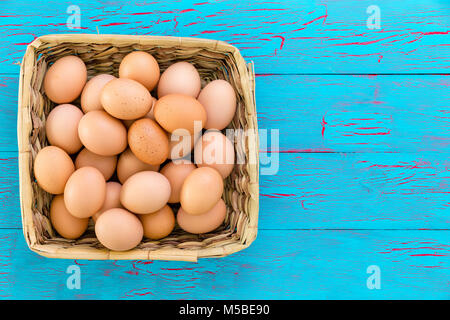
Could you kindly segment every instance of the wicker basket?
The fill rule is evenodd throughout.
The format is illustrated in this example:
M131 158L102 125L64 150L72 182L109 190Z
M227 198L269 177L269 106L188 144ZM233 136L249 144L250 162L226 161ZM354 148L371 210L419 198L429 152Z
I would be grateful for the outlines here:
M241 250L249 246L256 239L258 217L259 179L257 122L254 91L254 72L252 63L246 64L237 48L220 41L193 38L110 35L74 34L70 35L50 35L39 37L28 46L21 65L18 110L18 137L21 209L24 235L30 249L44 256L54 258L103 260L108 259L165 260L196 261L200 257L222 257ZM197 235L189 234L176 227L171 235L158 241L143 240L135 249L124 252L111 251L102 246L95 237L93 225L90 225L86 233L78 240L67 240L60 237L53 229L49 220L49 207L52 197L38 186L33 175L33 162L38 151L48 144L45 135L45 118L54 105L43 93L42 82L48 65L62 56L76 54L86 63L89 78L98 73L108 73L117 76L120 62L125 55L134 50L141 50L151 53L158 61L162 72L175 61L188 61L194 64L202 77L202 85L214 79L225 79L231 83L237 94L238 107L234 119L228 128L249 130L255 134L241 135L234 143L237 157L243 157L243 164L237 164L232 173L225 181L224 199L227 205L227 216L223 225L215 231L207 234Z

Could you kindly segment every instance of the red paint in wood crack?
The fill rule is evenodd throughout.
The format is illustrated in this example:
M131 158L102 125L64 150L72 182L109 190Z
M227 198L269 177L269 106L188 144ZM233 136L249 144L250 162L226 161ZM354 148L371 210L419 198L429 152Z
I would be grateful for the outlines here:
M128 22L121 22L117 23L111 23L103 25L100 26L102 27L106 27L111 26L122 25L131 24Z
M222 32L227 31L225 30L205 30L200 33L201 34L208 34Z
M327 124L327 122L325 120L325 114L322 118L321 124L322 128L321 135L322 133L322 138L324 138L325 127Z
M273 38L280 38L281 40L281 42L279 50L282 50L285 42L285 37L279 35L275 35L275 36L270 37Z
M180 11L180 13L183 13L197 11L198 13L198 10L194 9L190 8L192 9L185 9Z

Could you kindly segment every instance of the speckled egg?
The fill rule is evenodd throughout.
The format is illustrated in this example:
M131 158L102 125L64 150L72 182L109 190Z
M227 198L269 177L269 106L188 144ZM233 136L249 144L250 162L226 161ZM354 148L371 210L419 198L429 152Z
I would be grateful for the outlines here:
M147 118L136 120L131 126L128 131L128 144L133 153L137 158L145 163L155 165L160 165L168 158L169 152L169 144L167 136L164 130L154 121Z

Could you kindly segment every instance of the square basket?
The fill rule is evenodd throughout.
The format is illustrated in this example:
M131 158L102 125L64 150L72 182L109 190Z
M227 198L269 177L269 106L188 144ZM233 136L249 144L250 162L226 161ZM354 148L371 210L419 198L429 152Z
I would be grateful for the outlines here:
M255 240L257 234L259 187L259 170L257 120L254 91L255 82L253 64L246 64L238 49L224 42L212 40L192 38L145 36L78 34L69 35L48 35L37 38L28 46L21 65L18 106L18 140L21 210L24 236L30 249L44 256L54 258L103 260L107 259L162 260L196 261L200 257L222 257L246 248ZM134 50L141 50L152 54L158 61L162 72L171 64L177 61L188 61L195 65L202 78L202 85L214 79L226 79L234 88L237 95L237 110L233 120L228 128L241 129L249 133L237 136L234 142L236 157L241 159L240 164L236 164L231 175L225 180L224 199L227 205L227 216L223 225L213 232L199 235L188 234L178 227L167 237L158 241L143 240L135 249L123 252L110 251L101 245L96 238L92 223L81 238L74 240L63 239L54 231L49 220L49 207L52 197L37 185L33 172L33 163L37 152L48 144L45 135L45 123L46 117L54 105L43 93L42 83L47 67L57 59L67 55L77 55L86 63L89 78L98 73L107 73L118 76L118 68L123 56Z

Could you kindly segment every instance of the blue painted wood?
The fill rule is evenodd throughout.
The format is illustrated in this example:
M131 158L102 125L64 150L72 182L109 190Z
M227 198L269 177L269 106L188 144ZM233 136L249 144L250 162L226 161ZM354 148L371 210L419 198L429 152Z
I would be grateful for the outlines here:
M281 155L279 173L274 176L262 176L260 190L261 207L260 212L262 228L290 228L313 229L321 228L330 229L338 228L373 229L447 229L449 225L449 195L450 191L449 178L449 156L433 153L370 154L366 153L300 154Z
M68 6L76 3L60 1L1 1L0 18L2 44L0 48L0 72L17 72L18 68L15 64L20 61L27 44L40 35L55 33L98 33L110 34L114 33L183 36L191 36L223 40L236 45L247 59L255 60L257 73L390 73L394 72L411 73L448 73L450 51L448 43L450 5L448 1L410 1L406 4L401 1L379 0L375 3L371 0L313 1L284 0L280 2L195 0L179 2L158 0L149 2L139 1L118 2L88 1L78 2L81 12L81 29L71 30L67 28ZM374 4L379 6L381 13L381 28L372 30L367 28L367 8Z
M30 299L233 299L450 299L450 290L448 284L449 254L449 231L367 231L362 230L338 231L300 231L290 230L276 231L262 230L253 245L245 250L225 258L200 260L198 264L177 262L149 261L113 261L57 260L40 257L27 249L20 230L2 230L0 246L0 261L1 265L0 294L5 298ZM66 286L68 266L78 264L81 271L81 290L69 290ZM381 271L381 290L368 290L366 283L368 277L367 268L372 265L378 265Z
M68 30L66 24L68 3L60 1L38 2L26 0L0 2L0 95L3 99L0 111L0 298L125 299L179 299L183 298L236 299L302 299L450 299L449 280L448 179L449 143L448 126L448 75L426 76L422 74L448 73L450 55L448 39L450 5L449 1L376 1L381 10L381 30L368 30L366 8L374 3L370 0L253 2L214 1L210 0L171 2L166 1L113 3L94 1L80 3L83 30ZM200 37L224 40L236 45L248 60L255 60L257 74L257 102L260 128L280 128L281 153L268 154L280 157L280 171L276 176L261 176L260 229L256 242L246 250L223 259L201 260L198 264L154 261L65 261L42 258L28 250L20 228L16 143L16 118L18 66L27 44L37 36L50 33L97 32L96 26L101 33L150 34ZM82 273L82 290L71 291L65 286L67 266L79 263ZM374 264L381 268L382 290L368 290L366 268ZM363 76L339 76L338 73L363 73ZM396 74L387 76L373 75L380 73Z
M14 227L16 228L21 226L20 205L18 170L18 158L17 153L5 152L0 152L0 228L9 228Z
M448 152L450 140L449 131L449 94L442 94L448 90L449 82L447 76L409 76L403 75L375 76L321 75L323 76L269 76L257 78L256 100L258 113L259 127L265 129L279 129L280 137L280 149L284 151L304 152L313 151L342 152L419 152L429 151Z
M449 221L449 157L443 158L442 154L432 153L394 153L386 154L350 153L344 154L297 153L293 154L271 154L273 161L279 160L279 169L277 174L268 176L260 175L260 211L259 228L266 230L319 229L447 229ZM0 152L0 228L21 228L17 160L17 153Z
M445 152L450 149L449 122L449 96L444 94L450 84L447 76L420 76L416 75L374 76L321 75L317 76L283 75L256 77L256 97L259 128L269 130L278 129L280 149L285 152L303 152L320 151L343 152ZM8 125L0 127L0 150L17 151L16 132L16 121L18 77L0 74L0 96L4 97L1 107L2 118ZM277 87L277 94L272 93Z

